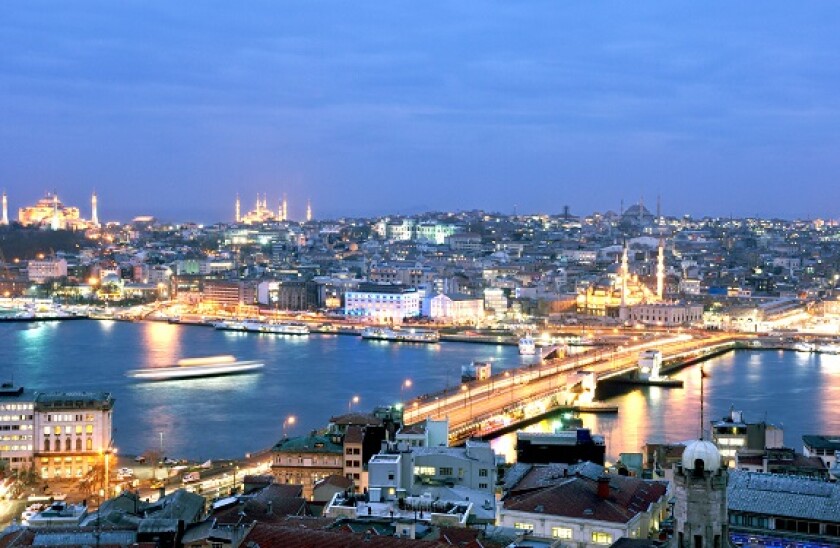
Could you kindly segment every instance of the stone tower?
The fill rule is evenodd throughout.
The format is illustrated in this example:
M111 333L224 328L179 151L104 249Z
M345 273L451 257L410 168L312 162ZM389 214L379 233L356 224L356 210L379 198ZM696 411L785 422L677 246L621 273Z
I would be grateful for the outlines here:
M674 516L675 522L676 546L680 548L722 548L728 545L727 491L728 473L721 460L721 455L713 443L701 439L689 443L684 450L681 464L676 464L674 472L675 496Z

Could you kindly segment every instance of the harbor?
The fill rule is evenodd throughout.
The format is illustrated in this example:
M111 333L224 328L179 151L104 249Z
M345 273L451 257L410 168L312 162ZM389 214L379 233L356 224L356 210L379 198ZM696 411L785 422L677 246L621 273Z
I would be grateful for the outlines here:
M0 325L2 375L22 385L46 389L111 391L117 400L115 443L125 454L138 454L157 445L163 431L167 453L196 460L242 457L229 451L230 447L242 447L242 452L262 450L282 436L284 419L293 415L298 419L290 434L298 434L322 427L331 416L350 410L365 410L381 404L391 405L443 390L460 391L462 367L476 361L490 361L494 372L519 377L518 371L539 370L537 356L520 356L513 345L371 343L354 336L313 333L306 337L281 337L223 331L157 322L124 322L105 320ZM714 415L722 415L731 404L738 404L748 415L759 416L784 408L784 415L769 417L784 423L789 444L808 431L840 431L840 417L831 411L840 403L840 395L831 389L840 374L840 356L751 347L735 352L727 352L706 361L708 402ZM688 365L683 369L665 373L684 382L683 389L600 384L595 402L617 407L617 414L581 414L584 424L608 438L608 455L637 450L644 441L680 440L696 436L696 411L699 388L699 367ZM145 384L125 376L129 370L172 364L184 357L231 354L242 360L262 360L267 365L257 373ZM554 413L549 413L532 427L550 427ZM801 406L803 394L808 394L815 406ZM610 349L601 348L593 351L609 359ZM505 447L505 435L492 443ZM203 434L212 427L213 437Z

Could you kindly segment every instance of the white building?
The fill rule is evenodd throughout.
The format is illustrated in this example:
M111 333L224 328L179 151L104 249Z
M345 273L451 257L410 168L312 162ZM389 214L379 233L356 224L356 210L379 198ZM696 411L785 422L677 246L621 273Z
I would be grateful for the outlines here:
M40 393L7 384L0 388L0 458L11 470L35 469L43 478L62 477L81 477L102 461L102 454L110 451L112 438L112 412L114 400L109 393L72 392L62 393Z
M460 293L441 293L429 299L429 317L433 319L447 320L454 322L471 322L480 319L484 316L484 304L483 299Z
M494 311L497 314L502 314L506 312L508 308L508 300L502 288L486 288L484 291L484 305L485 309Z
M29 280L36 283L42 283L49 280L61 278L67 276L67 261L62 258L54 259L32 260L27 263L27 272Z
M391 322L419 316L421 302L420 293L414 288L398 285L361 283L357 290L345 292L345 316L366 318L381 322Z
M634 322L638 322L646 325L670 327L681 326L686 326L703 323L703 306L699 305L675 303L676 304L660 303L654 304L640 304L631 307L629 319Z

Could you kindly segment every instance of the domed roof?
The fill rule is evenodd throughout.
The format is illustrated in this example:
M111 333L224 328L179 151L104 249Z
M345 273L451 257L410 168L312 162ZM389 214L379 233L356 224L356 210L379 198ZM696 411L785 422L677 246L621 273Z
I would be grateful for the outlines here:
M706 440L696 440L687 444L683 453L682 460L682 465L685 470L694 470L696 460L702 460L704 469L713 473L721 468L721 456L719 451L715 445L711 442Z

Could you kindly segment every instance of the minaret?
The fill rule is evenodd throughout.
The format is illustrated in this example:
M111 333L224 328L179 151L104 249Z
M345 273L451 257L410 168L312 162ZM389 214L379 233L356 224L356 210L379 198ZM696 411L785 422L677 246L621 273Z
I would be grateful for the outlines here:
M629 271L628 264L628 251L626 241L624 244L620 273L621 277L621 306L623 309L626 305L627 279Z
M312 220L312 211L311 204L310 200L307 200L306 220L308 222Z
M0 224L5 225L9 225L8 210L8 204L6 191L4 189L2 196L2 219L0 222Z
M282 201L278 201L278 207L277 220L281 221L285 220L283 218Z
M658 252L657 268L656 272L657 280L657 295L660 301L664 298L665 265L664 262L664 240L660 237Z
M98 217L98 200L97 195L94 189L91 199L92 214L91 215L91 222L93 226L98 228L100 225Z
M259 214L261 209L261 199L259 193L257 194L256 207L256 213Z
M237 223L241 222L241 206L239 194L237 192L235 203L235 220Z
M60 222L58 210L58 201L57 194L53 193L53 215L51 223L51 230L58 230L60 227Z
M285 192L283 195L282 206L282 220L287 222L288 218L287 200Z

